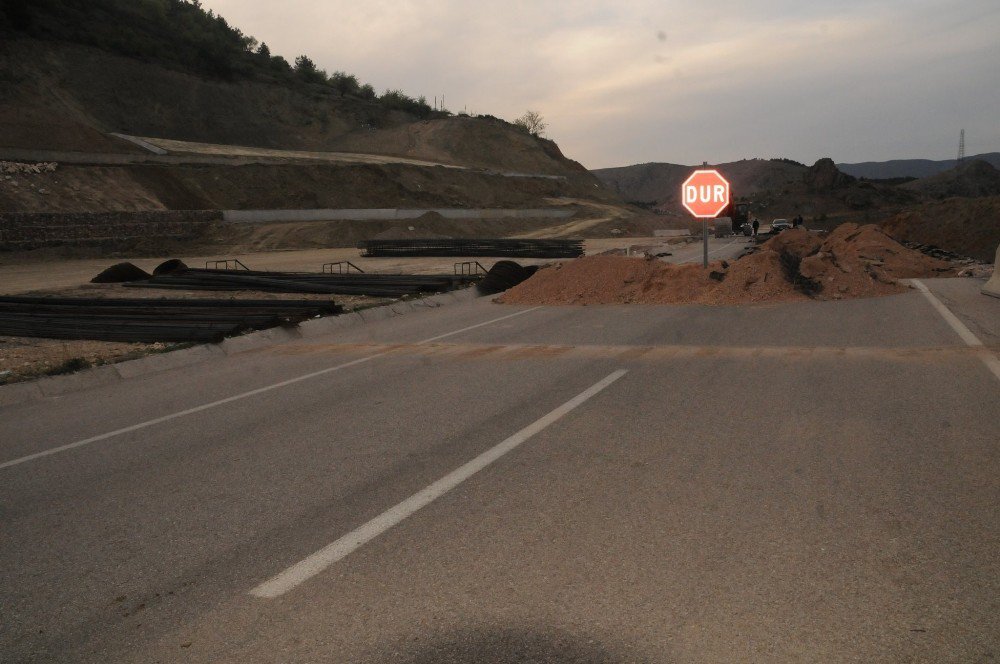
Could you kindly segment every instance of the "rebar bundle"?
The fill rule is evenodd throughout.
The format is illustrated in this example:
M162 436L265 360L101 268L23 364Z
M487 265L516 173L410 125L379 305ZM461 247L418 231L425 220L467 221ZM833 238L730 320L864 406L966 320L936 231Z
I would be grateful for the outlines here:
M391 275L360 273L331 274L325 273L272 272L248 270L223 270L187 268L166 274L154 276L147 280L135 281L123 284L128 287L185 290L227 291L247 290L269 292L353 295L362 295L376 297L397 297L452 290L478 280L483 275Z
M0 296L0 334L13 336L131 342L211 342L246 331L292 324L317 316L341 313L343 308L331 301L287 300L176 299L114 299Z
M442 257L478 257L482 256L499 257L573 258L583 254L582 240L550 239L511 239L402 239L368 240L359 243L358 247L364 257L411 257L415 256Z

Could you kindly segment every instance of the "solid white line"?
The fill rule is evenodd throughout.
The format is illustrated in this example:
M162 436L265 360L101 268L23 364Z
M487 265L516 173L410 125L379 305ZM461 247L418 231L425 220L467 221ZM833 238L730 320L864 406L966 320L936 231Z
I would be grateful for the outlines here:
M249 594L262 598L276 598L316 575L432 502L502 457L606 388L626 374L628 370L617 370L586 390L490 449L364 524L251 590Z
M927 286L917 279L910 280L944 319L955 332L960 336L967 346L985 349L978 355L999 381L1000 379L1000 362L994 354L986 350L982 341L935 296L930 291Z
M225 398L101 434L67 444L0 463L0 470L73 449L88 445L175 419L237 401L367 362L386 355L392 351L386 351L299 376ZM520 311L418 342L418 345L423 344L534 311L540 307Z

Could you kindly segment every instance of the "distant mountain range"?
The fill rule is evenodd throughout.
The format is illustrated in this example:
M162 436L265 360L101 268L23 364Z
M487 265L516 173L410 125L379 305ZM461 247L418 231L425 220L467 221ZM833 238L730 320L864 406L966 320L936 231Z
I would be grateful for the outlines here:
M944 160L909 159L907 160L893 160L878 162L844 163L838 163L837 167L842 172L857 177L863 177L869 179L885 179L903 177L910 177L921 178L931 176L956 167L956 159ZM967 162L976 159L985 161L1000 169L1000 152L992 152L968 157Z

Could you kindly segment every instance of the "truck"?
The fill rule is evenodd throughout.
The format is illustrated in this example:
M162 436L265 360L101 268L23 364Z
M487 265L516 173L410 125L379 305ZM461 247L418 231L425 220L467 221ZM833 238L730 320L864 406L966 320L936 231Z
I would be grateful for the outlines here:
M728 218L730 221L732 234L737 234L742 233L747 236L751 235L750 222L750 202L737 202L731 198L729 203L722 213L718 215L717 219Z

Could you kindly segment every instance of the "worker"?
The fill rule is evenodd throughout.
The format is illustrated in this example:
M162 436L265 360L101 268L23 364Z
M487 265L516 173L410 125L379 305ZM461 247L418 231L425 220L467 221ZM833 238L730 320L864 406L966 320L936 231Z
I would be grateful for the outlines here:
M756 237L758 233L759 225L759 220L755 217L754 216L752 223L752 233L753 237Z

